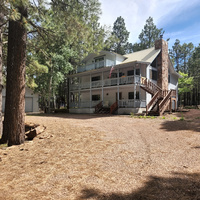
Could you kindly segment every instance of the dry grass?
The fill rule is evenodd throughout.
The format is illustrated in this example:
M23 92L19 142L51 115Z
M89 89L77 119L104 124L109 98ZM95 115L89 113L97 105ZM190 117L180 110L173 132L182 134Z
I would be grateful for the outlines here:
M32 141L19 146L15 146L8 148L0 149L0 199L4 200L45 199L61 199L65 200L92 199L114 200L121 199L157 199L180 199L184 200L193 199L200 199L200 160L199 156L200 150L200 136L199 131L200 113L198 109L184 114L184 121L180 121L181 114L165 116L165 119L160 118L154 119L145 119L131 118L127 116L82 115L72 115L68 114L45 116L27 116L26 121L46 126L47 130Z

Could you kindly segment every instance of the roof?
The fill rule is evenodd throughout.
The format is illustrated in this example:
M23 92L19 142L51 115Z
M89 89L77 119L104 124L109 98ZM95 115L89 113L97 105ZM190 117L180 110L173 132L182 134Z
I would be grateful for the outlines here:
M135 61L142 62L152 63L153 61L157 56L160 52L162 50L158 49L157 50L153 47L151 48L135 52L130 54L124 55L127 59L124 60L121 64L127 63Z

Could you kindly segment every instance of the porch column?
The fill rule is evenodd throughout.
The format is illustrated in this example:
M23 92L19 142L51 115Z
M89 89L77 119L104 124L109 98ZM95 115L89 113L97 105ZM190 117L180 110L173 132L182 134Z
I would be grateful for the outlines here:
M102 101L104 104L104 96L103 93L104 95L103 84L103 80L104 82L103 77L103 70L102 73Z
M137 64L134 64L134 109L136 107L135 103L136 99L136 70L135 65Z
M139 86L139 99L141 103L141 86L140 88L141 82L141 62L140 64L140 73Z
M90 74L90 109L92 106L92 98L91 85L91 72Z
M118 84L117 91L117 99L119 103L119 69L117 69L117 86Z
M80 76L79 78L79 82L78 95L78 108L80 108Z

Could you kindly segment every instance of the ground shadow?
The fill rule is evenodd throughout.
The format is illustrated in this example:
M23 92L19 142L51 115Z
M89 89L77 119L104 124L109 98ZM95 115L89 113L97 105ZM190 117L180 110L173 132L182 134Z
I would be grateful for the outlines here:
M175 131L186 130L190 130L198 132L200 132L200 125L199 121L194 121L186 120L180 121L182 120L177 120L173 121L166 121L162 123L161 128L161 129L165 129L167 131Z
M116 193L104 193L96 189L87 188L82 190L81 194L82 195L78 198L83 200L85 199L102 200L200 200L200 174L194 174L196 173L191 174L175 173L174 172L173 177L169 178L161 177L157 177L153 176L149 177L149 181L146 182L143 187L139 189L128 194Z
M40 113L32 114L30 113L25 115L30 116L37 116L52 117L64 118L75 119L83 119L81 120L96 118L98 118L113 117L117 115L107 114L78 114L62 113L54 113L48 114L44 113Z

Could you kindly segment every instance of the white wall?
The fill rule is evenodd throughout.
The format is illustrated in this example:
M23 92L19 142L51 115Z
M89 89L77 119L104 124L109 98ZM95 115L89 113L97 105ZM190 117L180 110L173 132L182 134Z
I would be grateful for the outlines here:
M32 90L31 89L26 87L25 98L25 111L28 112L39 112L38 95L39 94L34 94ZM3 100L2 109L4 113L5 107L5 103L6 89L4 88L2 92L3 96Z

